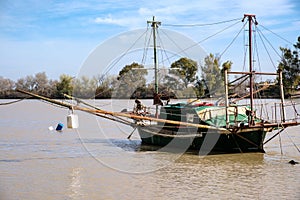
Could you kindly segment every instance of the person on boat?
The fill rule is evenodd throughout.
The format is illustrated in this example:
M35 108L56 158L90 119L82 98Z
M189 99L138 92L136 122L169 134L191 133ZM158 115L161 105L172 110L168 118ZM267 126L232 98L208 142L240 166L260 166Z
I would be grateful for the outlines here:
M159 94L155 93L154 96L153 105L159 105L163 106L163 103L160 97L162 96Z
M146 113L146 106L142 104L142 102L140 100L136 99L135 102L136 103L133 111L134 111L135 114L142 115L144 113Z

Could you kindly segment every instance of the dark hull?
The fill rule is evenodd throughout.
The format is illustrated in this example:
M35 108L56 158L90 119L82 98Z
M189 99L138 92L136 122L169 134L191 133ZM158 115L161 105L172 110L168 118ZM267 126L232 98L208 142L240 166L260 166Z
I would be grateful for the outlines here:
M236 133L226 134L221 134L214 130L208 130L200 132L195 129L187 128L180 129L176 131L172 131L153 125L151 126L142 126L138 128L139 133L143 144L159 146L166 149L173 150L181 151L190 150L196 150L202 153L206 154L212 152L232 153L253 152L264 152L263 146L263 142L265 138L266 132L264 129L253 129L243 130Z

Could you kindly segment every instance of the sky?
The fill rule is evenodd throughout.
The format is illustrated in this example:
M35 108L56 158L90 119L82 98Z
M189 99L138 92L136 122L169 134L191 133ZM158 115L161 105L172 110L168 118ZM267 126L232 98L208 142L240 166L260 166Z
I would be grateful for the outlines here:
M29 75L33 75L39 72L45 72L50 79L57 79L62 74L76 76L89 56L100 45L120 34L147 27L147 20L151 20L153 15L162 23L159 28L173 30L195 41L201 41L229 24L221 24L217 27L209 26L184 27L169 25L188 24L205 24L241 18L246 13L255 14L257 22L281 37L269 33L265 33L271 37L269 41L277 50L280 46L291 48L295 44L300 33L300 2L296 0L253 0L249 1L233 0L175 0L147 1L116 0L112 1L106 0L88 0L84 1L78 0L67 0L63 1L53 0L0 0L0 76L14 80ZM232 32L228 31L200 44L207 53L220 54L230 42L229 38L236 35ZM239 50L236 49L233 53L224 55L224 60L233 59ZM280 59L274 57L275 62ZM237 63L236 68L241 64ZM236 27L235 31L240 30Z

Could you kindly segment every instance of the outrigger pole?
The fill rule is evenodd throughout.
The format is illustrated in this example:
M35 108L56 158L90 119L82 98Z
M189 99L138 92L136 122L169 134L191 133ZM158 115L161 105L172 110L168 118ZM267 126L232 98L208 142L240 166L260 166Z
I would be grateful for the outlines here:
M110 118L113 117L124 117L128 119L144 120L157 122L168 123L182 126L195 127L205 129L210 129L219 131L220 134L227 134L231 133L227 129L218 127L200 124L197 124L172 120L168 120L151 117L137 115L133 113L129 113L117 112L102 110L101 109L89 108L71 104L52 99L39 95L33 93L18 89L15 90L17 91L45 101L58 105L68 108L72 110L78 110L92 114L96 115L100 117L115 121L121 122L121 123L133 126L137 126L139 125L134 123L128 122L124 123L124 120L121 121L119 118Z

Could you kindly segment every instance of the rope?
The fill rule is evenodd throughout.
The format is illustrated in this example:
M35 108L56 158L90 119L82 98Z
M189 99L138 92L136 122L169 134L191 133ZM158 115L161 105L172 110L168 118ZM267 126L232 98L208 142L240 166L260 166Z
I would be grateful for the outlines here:
M195 44L188 47L176 53L176 55L181 54L181 53L186 51L186 50L190 49L211 38L223 32L239 23L239 21L235 23L230 25L219 31L211 35L196 43ZM170 55L169 59L175 57L175 55L171 56Z
M280 59L281 57L279 54L268 39L263 35L261 31L257 28L258 29L256 29L261 40L265 50L268 55L269 58L274 68L276 69L276 67L273 61L273 59L272 59L270 54L269 51L268 51L266 46L264 40L267 41L267 42L273 50L277 55L277 57L278 55Z
M292 102L292 99L289 100L291 100L291 104L294 110L296 115L299 116L300 116L300 115L297 110L295 105L296 104Z
M163 24L164 26L179 27L194 27L199 26L197 27L204 26L208 26L220 24L226 23L234 21L241 20L241 18L236 18L234 19L223 21L211 23L201 24Z
M232 133L244 140L250 144L254 145L255 147L260 148L259 146L250 140L242 136L237 133Z
M230 43L220 55L221 58L223 55L229 48L234 42L240 34L242 30L243 30L246 25L246 24L245 22L242 28L241 28L239 32L238 32L234 38Z
M281 138L280 132L281 133L280 131L279 133L279 141L280 145L281 155L283 155L282 143ZM279 123L278 125L278 130L279 128Z
M26 98L20 99L13 101L10 102L0 103L0 106L4 105L8 105L12 104L17 103L24 100L28 98L27 96Z
M278 135L283 131L286 129L282 129L280 130L274 135L265 142L262 144L264 145L270 141Z
M287 132L288 137L298 151L300 154L300 150L297 146L293 141Z
M144 41L144 46L143 55L141 63L143 65L145 65L148 51L148 49L150 46L151 37L149 36L148 36L149 30L147 25L147 28L146 35ZM152 31L153 31L151 28L150 35L152 35ZM148 38L148 41L147 39Z
M69 108L64 107L66 106L59 105L55 103L47 101L48 100L38 99L42 102L58 108L69 109Z
M170 65L171 64L171 60L170 62L169 57L167 53L166 48L164 48L163 40L162 40L159 32L157 32L157 37L160 44L162 50L160 51L161 53L161 59L158 59L158 63L161 64L162 64L163 67L164 65L165 67L164 62L166 59ZM177 46L174 42L175 41L173 41L169 38L167 34L165 34L168 38L170 40ZM165 33L162 30L160 31L163 33ZM166 58L165 60L164 58L164 54ZM162 60L161 62L159 61Z
M232 134L232 137L236 145L240 152L240 153L244 153L243 152L236 140L234 134Z
M265 27L266 26L260 25L261 27L270 32L279 38L292 45L293 45L293 43L287 40L274 32Z
M141 34L140 37L138 37L134 43L125 51L126 52L122 54L119 58L114 61L106 71L106 72L102 74L107 75L110 70L114 67L115 67L116 64L130 51L136 44L148 31L147 29L146 31Z
M185 50L180 47L168 34L161 29L160 30L174 45L181 51L179 52L181 52L185 53L186 56L188 57L188 56L185 52Z
M247 58L246 54L247 55L249 45L247 45L246 40L247 42L246 37L246 29L244 30L243 39L244 51L243 62L243 66L242 71L246 71L246 63L247 59L245 58Z

